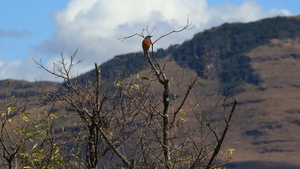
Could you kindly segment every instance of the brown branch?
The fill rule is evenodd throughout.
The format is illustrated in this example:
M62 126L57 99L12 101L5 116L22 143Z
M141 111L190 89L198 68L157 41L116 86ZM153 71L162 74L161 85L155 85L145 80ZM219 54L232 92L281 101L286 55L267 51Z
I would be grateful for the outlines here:
M223 142L230 126L230 121L231 123L232 116L235 110L237 103L237 99L233 97L232 97L234 101L233 104L233 106L230 113L228 120L226 122L226 126L224 130L220 140L218 142L217 147L216 147L212 156L210 159L209 163L207 165L207 169L211 169L214 162L221 148Z
M136 33L128 36L124 35L121 35L120 33L120 37L117 37L115 38L121 41L125 41L127 39L131 38L135 36L139 36L144 37L140 34Z
M182 32L184 30L189 30L195 28L193 27L189 28L192 24L193 23L189 23L189 19L187 19L187 23L182 29L178 30L174 30L168 33L161 36L153 42L151 43L154 44L162 38L171 34L174 33Z
M32 59L39 67L43 69L47 72L53 75L58 78L61 78L65 80L70 80L69 74L73 66L74 66L80 63L82 61L80 60L75 63L74 62L75 55L77 54L78 49L73 53L75 54L71 55L71 59L69 64L66 63L64 58L62 54L61 55L61 59L63 60L58 63L62 66L60 67L59 65L53 64L53 71L47 68L43 65L41 59L39 62L34 59ZM58 71L58 73L55 72Z
M95 95L96 101L95 100L96 106L96 110L97 114L99 112L101 108L101 104L99 102L100 93L100 89L101 73L101 68L100 70L97 64L98 63L93 63L95 64L96 78L96 97Z
M193 82L191 82L193 83L189 85L185 95L183 99L183 100L180 105L175 112L172 120L171 123L173 125L175 121L177 115L182 108L186 101L191 91L195 85L195 83L196 83L198 79L198 75L197 75Z
M113 143L101 128L98 125L96 126L98 130L101 134L105 140L109 145L112 149L117 155L126 165L126 166L130 168L134 168L135 167L131 165L131 164L121 152L115 147Z

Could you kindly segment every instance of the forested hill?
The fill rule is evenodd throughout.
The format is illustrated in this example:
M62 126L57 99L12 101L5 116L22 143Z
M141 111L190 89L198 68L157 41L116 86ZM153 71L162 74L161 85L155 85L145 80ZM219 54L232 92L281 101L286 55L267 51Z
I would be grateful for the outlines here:
M259 84L262 80L250 65L251 59L244 54L261 45L268 44L271 39L298 39L300 36L300 20L298 16L293 17L280 17L270 18L248 23L225 23L220 26L195 34L193 38L180 45L172 45L167 49L158 49L154 54L154 58L159 59L165 57L170 54L171 58L177 62L181 67L188 67L194 70L198 68L203 69L206 62L203 56L207 55L206 51L210 54L213 67L215 72L216 78L221 79L229 85L233 82L238 81L242 81L253 84ZM142 53L128 53L130 54L119 55L108 61L100 65L102 69L103 78L112 80L115 77L121 74L127 76L130 74L135 73L139 70L145 68L143 65L148 59L143 57ZM93 78L93 70L79 77L84 82L86 77ZM196 61L196 56L200 60Z

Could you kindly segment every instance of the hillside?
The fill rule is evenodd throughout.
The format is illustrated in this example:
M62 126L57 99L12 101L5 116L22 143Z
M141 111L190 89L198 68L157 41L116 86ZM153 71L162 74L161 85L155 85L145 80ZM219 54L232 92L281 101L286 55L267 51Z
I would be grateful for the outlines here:
M238 81L258 85L261 81L260 76L254 71L252 66L250 65L251 59L246 53L257 47L268 43L270 39L289 39L296 40L296 38L300 36L300 20L296 17L291 17L287 18L283 17L277 17L275 18L268 18L256 22L244 23L245 24L238 23L230 24L226 23L218 27L213 27L212 29L196 34L192 39L187 41L180 45L170 46L167 50L159 49L155 54L155 58L159 59L171 54L171 59L176 61L177 64L184 68L187 67L194 70L199 69L204 71L206 62L204 57L207 51L211 56L212 66L215 67L208 78L216 80L221 80L226 83L226 87L224 89L224 93L230 87ZM111 79L116 77L123 73L127 76L138 71L140 69L146 68L142 66L146 60L141 53L131 53L123 55L119 55L101 65L103 74L103 78ZM86 76L91 77L92 75L92 70L81 77L83 82ZM197 62L195 56L199 58Z
M201 77L205 69L209 67L208 75L202 80L206 87L203 92L204 98L211 90L216 92L221 81L224 83L221 93L225 94L230 88L234 91L246 91L241 93L234 93L239 102L230 132L226 139L226 148L234 148L233 157L231 167L244 168L286 168L300 168L300 136L298 132L300 128L300 73L297 73L300 69L300 20L298 15L294 17L280 17L270 18L248 23L226 23L197 34L191 39L179 45L173 45L166 49L160 49L154 53L155 59L160 63L167 63L167 75L175 80L182 71L189 75L195 75L198 69ZM148 74L149 70L145 65L147 60L139 53L130 53L116 56L112 59L100 65L102 72L102 79L109 83L122 76L126 78L142 69L141 74ZM9 94L19 97L28 96L32 98L38 96L35 84L23 81L16 81L11 83ZM85 83L87 78L94 79L94 70L77 77L81 82ZM49 90L54 91L58 89L61 84L49 82L43 82ZM7 80L0 82L1 93L6 93ZM180 95L180 90L173 92ZM204 56L211 58L208 62ZM1 94L2 99L7 96ZM153 90L159 90L154 86Z
M294 17L279 17L263 19L256 22L225 24L196 34L192 39L187 41L180 45L170 46L167 50L159 49L155 54L155 58L161 62L166 61L173 69L168 72L171 77L175 76L174 70L184 69L195 70L199 68L202 70L205 68L205 63L206 50L211 56L210 65L211 69L206 79L208 84L214 84L209 81L217 83L221 81L225 82L223 90L224 94L231 87L247 91L236 95L239 101L239 104L234 123L234 127L227 139L227 147L233 147L236 149L233 159L237 167L252 163L265 168L273 168L277 161L279 167L288 164L300 166L300 162L297 160L300 156L300 137L297 133L300 128L300 109L299 105L300 81L300 74L298 73L300 62L300 23L299 16ZM132 53L118 56L101 65L104 78L118 77L119 73L124 73L126 77L142 68L147 70L145 66L139 66L145 63L146 59L142 57L142 53ZM167 60L159 60L169 55ZM211 85L212 89L216 89L217 85ZM200 59L197 62L195 55Z
M271 39L267 44L259 46L245 54L251 58L251 65L264 81L259 86L249 85L245 85L247 92L237 95L241 104L238 108L239 113L236 119L235 124L237 130L232 132L239 132L239 140L232 140L237 148L236 156L235 160L239 161L250 160L262 160L269 161L286 162L299 165L298 160L300 156L300 136L298 133L300 129L299 99L300 89L300 75L298 72L300 69L300 43L296 40L287 39L283 40L275 39ZM236 133L231 136L237 138ZM248 103L251 99L253 102Z

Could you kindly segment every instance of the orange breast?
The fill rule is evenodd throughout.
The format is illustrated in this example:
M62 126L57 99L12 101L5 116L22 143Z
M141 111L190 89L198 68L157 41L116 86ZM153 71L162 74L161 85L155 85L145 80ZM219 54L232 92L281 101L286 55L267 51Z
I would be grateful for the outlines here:
M144 39L142 43L142 47L145 53L146 52L149 50L149 49L151 45L151 41L146 39Z

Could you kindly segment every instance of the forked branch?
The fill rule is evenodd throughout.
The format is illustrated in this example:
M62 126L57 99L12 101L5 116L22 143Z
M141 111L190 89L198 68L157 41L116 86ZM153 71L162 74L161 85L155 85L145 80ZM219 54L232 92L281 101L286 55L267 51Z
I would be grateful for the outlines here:
M231 97L233 98L233 105L230 113L228 119L225 119L226 123L226 126L219 141L218 142L218 143L211 158L210 159L209 163L207 165L207 169L211 169L213 164L216 159L218 154L221 149L221 147L224 141L226 135L230 126L230 123L234 112L237 104L237 99L235 97Z
M150 32L147 25L147 27L145 28L143 28L141 33L136 33L128 36L124 35L119 35L121 36L116 38L121 41L125 41L127 39L131 38L135 36L139 36L143 38L145 37L144 32L147 32L147 35L151 35L153 31L156 28L154 27ZM189 17L188 16L187 21L186 25L183 28L179 30L175 30L171 31L170 32L160 36L159 38L152 42L152 44L154 44L162 38L163 38L173 33L177 33L181 32L185 30L189 30L194 28L195 27L191 25L193 24L189 21Z
M53 75L58 78L62 78L62 79L66 80L70 79L69 75L72 68L73 67L81 62L81 60L74 62L74 59L77 53L78 49L73 53L75 54L71 55L70 63L67 63L64 57L63 58L63 54L61 54L61 61L58 62L58 64L57 66L54 62L53 65L53 70L51 70L44 65L41 60L39 61L38 61L34 59L33 60L39 67L43 69L47 72Z

